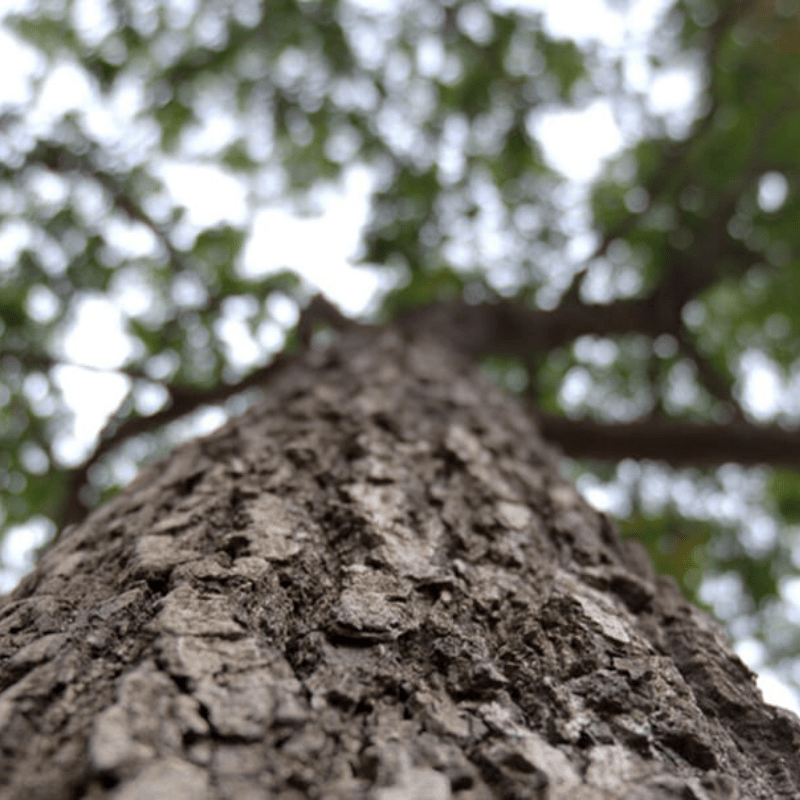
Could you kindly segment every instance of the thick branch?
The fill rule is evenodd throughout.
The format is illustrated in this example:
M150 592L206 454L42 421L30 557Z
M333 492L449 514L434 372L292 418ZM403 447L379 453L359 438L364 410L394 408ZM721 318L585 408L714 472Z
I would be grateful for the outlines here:
M618 300L607 304L566 303L553 310L538 310L507 299L475 305L459 300L438 303L406 312L399 321L401 327L411 332L422 330L473 358L480 358L489 355L503 355L528 358L535 353L544 352L568 343L580 336L590 334L606 336L628 333L640 333L653 338L666 332L678 336L681 318L654 295L643 298Z
M762 464L800 468L800 429L787 429L777 425L761 426L739 421L728 424L698 423L657 420L636 421L628 423L604 423L587 420L576 420L550 415L537 415L541 434L570 457L617 461L625 458L661 460L675 467L714 467L726 463L737 463L747 466Z

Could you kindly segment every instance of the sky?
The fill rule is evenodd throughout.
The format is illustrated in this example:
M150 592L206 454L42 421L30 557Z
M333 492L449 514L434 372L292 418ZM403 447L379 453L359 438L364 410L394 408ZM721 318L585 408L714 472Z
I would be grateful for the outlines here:
M387 278L354 264L361 229L367 218L372 179L362 167L347 170L342 183L324 190L318 216L300 218L277 206L258 209L252 221L252 234L244 253L244 271L254 276L290 266L350 315L365 311ZM530 6L543 12L546 28L554 35L598 44L622 56L628 86L647 94L651 109L666 115L670 132L679 135L693 117L698 79L690 64L654 74L642 46L667 4L666 0L615 3L613 9L602 0L496 0L496 5ZM77 323L63 342L70 360L90 368L62 366L56 375L66 399L75 410L74 428L57 444L66 461L80 462L87 447L127 391L128 381L113 370L123 362L131 347L122 330L121 308L144 300L132 289L115 305L94 297L85 299ZM623 130L609 101L600 99L581 109L551 112L539 120L536 131L548 162L571 180L578 198L605 162L630 142L633 133ZM182 163L164 163L161 175L175 200L186 208L190 221L199 227L227 221L241 224L249 213L244 189L234 178L211 166L201 168ZM102 131L120 124L125 108L97 107L91 88L76 71L66 67L53 73L29 122L34 129L65 109L93 107L93 124ZM0 29L0 106L25 100L29 91L25 78L35 67L35 58ZM30 566L33 550L49 532L34 525L8 536L1 551L6 570L0 573L0 590L8 590ZM777 395L774 374L754 357L744 397L750 408L766 416L773 411ZM232 355L244 366L259 355L234 317L225 329ZM770 701L800 710L795 696L772 675L762 672L761 686ZM762 187L764 204L779 202L786 186L767 181ZM575 252L591 250L591 237L578 220L575 236ZM284 327L293 325L297 311L288 303L273 310ZM755 644L744 642L739 653L757 669L759 653ZM221 413L210 412L197 423L204 432L222 422ZM596 487L589 487L590 499L600 506L614 501ZM5 11L24 4L24 0L4 0ZM91 23L93 0L81 0ZM39 301L40 313L47 314L47 297ZM144 243L128 242L133 252ZM0 241L0 247L13 247L15 242ZM275 328L276 347L282 334Z

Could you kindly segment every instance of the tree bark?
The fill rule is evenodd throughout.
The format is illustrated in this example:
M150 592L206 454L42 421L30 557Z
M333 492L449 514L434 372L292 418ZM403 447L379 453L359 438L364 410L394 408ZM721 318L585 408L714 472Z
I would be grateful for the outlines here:
M586 504L559 474L557 460L523 411L468 366L433 342L387 332L351 332L325 351L310 350L268 375L263 403L206 437L187 444L143 472L122 494L61 536L0 610L0 798L167 798L171 800L264 799L483 800L487 798L765 800L800 797L800 720L763 702L750 672L733 654L714 620L684 601L672 581L656 577L639 547L622 542L609 520Z

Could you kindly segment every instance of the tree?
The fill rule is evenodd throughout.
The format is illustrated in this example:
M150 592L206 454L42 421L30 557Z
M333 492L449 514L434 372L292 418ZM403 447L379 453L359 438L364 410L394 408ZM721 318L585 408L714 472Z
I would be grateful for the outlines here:
M622 542L609 519L589 506L558 473L558 462L521 408L479 375L469 362L431 339L361 328L342 336L334 346L275 361L264 381L264 400L213 434L188 443L146 469L129 487L60 538L0 610L3 693L0 697L0 796L5 800L59 798L410 798L616 798L789 799L800 793L800 719L762 702L751 673L731 652L718 625L684 600L671 578L657 578L640 544Z
M92 22L90 4L44 1L4 19L5 27L36 50L33 92L4 106L0 134L2 271L0 275L0 457L4 529L37 519L52 535L115 493L142 459L167 451L179 435L164 427L208 404L252 403L273 350L298 346L274 321L279 302L303 306L313 293L291 270L249 274L243 267L254 210L277 203L313 212L320 188L358 167L372 176L371 211L359 258L388 277L372 321L405 320L476 361L538 409L542 433L572 457L595 459L593 484L616 488L625 533L645 541L660 570L671 572L694 600L701 580L737 575L736 634L761 639L790 678L800 642L781 609L794 573L800 486L797 467L798 307L796 153L799 147L797 5L787 0L676 0L634 62L621 52L548 34L539 15L471 2L398 2L383 10L337 0L179 4L101 3ZM62 340L87 298L126 301L120 318L129 346L109 369L126 384L121 402L89 448L76 458L61 446L71 409L63 396L65 367L75 366ZM607 164L582 201L543 157L538 124L553 110L582 107L602 98L611 104L626 138L624 152ZM195 218L169 191L168 170L189 162L235 177L245 186L245 211L209 223ZM634 76L667 80L682 66L701 83L689 114L661 113ZM747 403L753 364L783 390L770 409ZM749 476L760 496L742 509L743 473L718 468L729 463L771 467ZM237 361L225 334L231 324L248 332L255 355ZM48 113L45 102L77 85L87 87L80 101ZM649 481L676 486L654 501ZM573 476L585 485L587 466L574 466ZM699 488L716 494L711 501L698 500ZM591 247L575 247L591 228ZM688 479L666 467L692 468Z

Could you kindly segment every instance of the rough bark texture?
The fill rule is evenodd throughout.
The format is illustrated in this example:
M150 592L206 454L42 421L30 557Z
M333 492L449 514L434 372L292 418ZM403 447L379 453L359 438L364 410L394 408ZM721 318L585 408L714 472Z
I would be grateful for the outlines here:
M388 332L369 341L356 333L325 352L310 352L272 375L263 404L209 436L179 448L170 458L149 467L126 491L63 536L0 609L0 798L294 799L477 800L487 798L752 800L800 797L799 719L763 703L751 674L732 653L715 623L683 600L671 582L653 576L649 562L559 476L556 461L522 410L431 342L408 343Z

